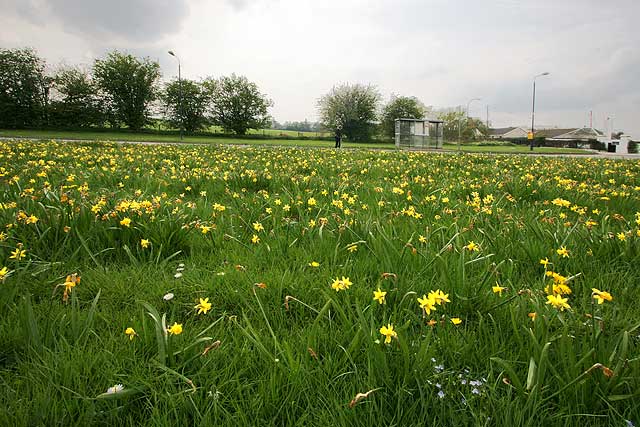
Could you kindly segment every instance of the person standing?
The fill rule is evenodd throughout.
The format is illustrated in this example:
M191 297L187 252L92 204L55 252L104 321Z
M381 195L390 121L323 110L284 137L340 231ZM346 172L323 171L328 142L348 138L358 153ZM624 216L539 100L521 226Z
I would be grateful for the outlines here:
M338 128L335 133L335 148L340 148L341 146L341 141L342 137L341 132Z

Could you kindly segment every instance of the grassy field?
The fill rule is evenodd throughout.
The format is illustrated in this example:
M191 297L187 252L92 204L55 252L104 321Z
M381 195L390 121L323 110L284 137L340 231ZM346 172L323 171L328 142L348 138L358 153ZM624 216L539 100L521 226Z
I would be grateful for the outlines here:
M524 145L502 146L498 145L494 146L488 145L478 145L462 144L459 149L456 144L452 143L453 144L444 144L444 150L455 152L459 150L469 153L486 153L509 154L592 154L595 152L591 150L566 148L544 147L535 147L531 152L529 147Z
M48 425L190 426L194 425L407 426L623 426L640 422L640 250L640 163L605 159L441 154L366 150L202 146L0 141L0 222L0 424L15 426Z
M329 132L297 131L293 130L267 129L249 129L246 134L253 135L260 135L278 137L304 137L308 138L331 137L334 135ZM215 133L225 133L221 126L211 126L205 129L206 132ZM174 131L177 129L161 126L160 129L165 130L170 130ZM152 130L156 129L153 126L149 125L145 129Z
M179 137L175 135L170 135L143 133L72 131L14 130L0 130L0 137L11 138L35 138L48 140L55 139L102 141L160 142L165 143L180 143ZM323 147L327 148L335 146L333 141L321 140L267 139L234 138L209 136L185 136L183 143L196 144L219 144L281 146L296 147ZM519 154L526 154L530 153L528 146L498 146L462 145L461 150L465 152ZM534 153L543 154L591 154L589 150L543 147L535 149ZM342 142L342 148L360 148L395 149L394 144L381 142L371 143L358 143ZM458 146L454 144L444 144L444 151L458 151Z
M276 137L288 136L289 137L301 137L299 136L310 138L327 137L331 137L334 135L329 132L323 132L301 131L286 130L270 129L249 129L248 134L268 135ZM222 129L218 128L217 131L222 133Z
M30 130L0 130L0 137L11 138L67 139L72 140L105 141L120 141L141 142L148 141L166 143L181 143L180 138L176 135L170 135L128 132L57 131ZM289 139L276 138L272 139L259 139L206 136L186 136L182 142L188 144L220 144L264 146L302 147L328 148L334 146L334 142L325 140ZM529 147L520 145L516 146L488 146L463 144L459 150L469 153L529 154ZM543 147L535 149L534 153L541 154L592 154L592 151L567 148L559 148ZM395 150L394 144L382 142L362 143L342 142L342 148L371 148L391 150ZM443 146L444 151L458 151L458 145L448 143Z
M154 142L167 143L181 143L178 135L157 134L149 133L109 132L32 130L0 130L0 137L13 138L62 139L74 140L107 141ZM202 136L185 136L182 143L195 144L216 144L282 146L299 147L333 147L335 142L324 140L274 138L275 139L239 138L204 135ZM390 143L356 143L343 142L342 146L346 148L382 148L393 149L394 145Z

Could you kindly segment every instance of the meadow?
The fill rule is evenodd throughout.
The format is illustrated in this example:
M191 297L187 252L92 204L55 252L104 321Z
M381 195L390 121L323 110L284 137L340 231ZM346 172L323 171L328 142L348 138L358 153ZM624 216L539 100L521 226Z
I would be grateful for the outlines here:
M307 148L334 148L335 141L331 140L314 139L313 133L303 133L303 137L309 139L297 139L297 132L287 131L289 134L278 135L275 130L265 130L265 138L257 138L250 136L260 134L260 130L252 132L247 137L237 136L218 136L210 134L202 134L186 135L181 142L177 133L169 134L146 132L141 133L129 132L79 130L75 131L63 130L16 130L0 129L0 138L78 141L84 142L93 141L106 141L147 142L187 144L209 144L253 146L281 146ZM458 147L457 142L446 142L443 147L443 151L456 151L487 153L522 154L530 154L529 147L525 145L506 144L494 141L485 141L473 143L464 143ZM391 142L377 141L379 142L357 143L342 141L342 148L373 149L395 150L395 145ZM534 154L593 154L592 150L567 148L545 147L536 147Z
M0 141L0 425L181 425L446 426L619 426L640 425L640 251L640 163L606 159L269 147L135 145L22 141Z

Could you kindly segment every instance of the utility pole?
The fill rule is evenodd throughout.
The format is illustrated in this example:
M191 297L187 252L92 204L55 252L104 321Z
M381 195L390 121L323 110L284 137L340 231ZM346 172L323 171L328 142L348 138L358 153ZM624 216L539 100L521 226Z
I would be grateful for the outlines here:
M488 130L489 128L489 105L486 105L486 126Z
M537 77L546 76L550 74L549 72L545 72L535 76L533 80L533 96L532 113L531 132L530 147L530 151L533 151L534 147L535 130L534 129L535 107L536 84L536 79Z
M461 125L462 121L460 116L462 115L460 114L458 121L458 152L460 152L461 148ZM461 113L462 105L458 107L458 112Z
M178 78L179 100L179 106L180 128L180 140L183 141L183 118L184 112L182 106L183 99L182 93L181 70L181 65L180 60L174 52L170 50L168 53L169 54L177 59L178 63Z

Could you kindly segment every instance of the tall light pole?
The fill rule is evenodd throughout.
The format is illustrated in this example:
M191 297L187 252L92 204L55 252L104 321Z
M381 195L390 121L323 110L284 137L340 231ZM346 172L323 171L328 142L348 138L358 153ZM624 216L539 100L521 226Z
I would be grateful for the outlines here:
M183 141L183 119L182 98L182 94L181 71L181 65L180 60L176 54L169 49L168 54L176 58L178 62L178 74L179 104L179 108L180 128L180 140Z
M534 147L534 142L535 134L534 127L535 109L535 105L536 83L536 79L539 77L543 76L547 76L551 73L547 72L545 72L538 75L534 76L533 83L533 96L532 115L531 134L530 151L533 151Z
M609 116L607 117L608 125L606 131L608 132L608 136L607 134L608 139L612 140L613 138L614 131L613 122L614 118L613 116Z
M480 98L474 98L470 100L469 100L467 104L466 113L466 117L464 118L468 121L469 116L469 112L470 104L474 101L479 101L482 99ZM460 151L461 137L461 119L459 122L459 130L458 147L458 151Z

